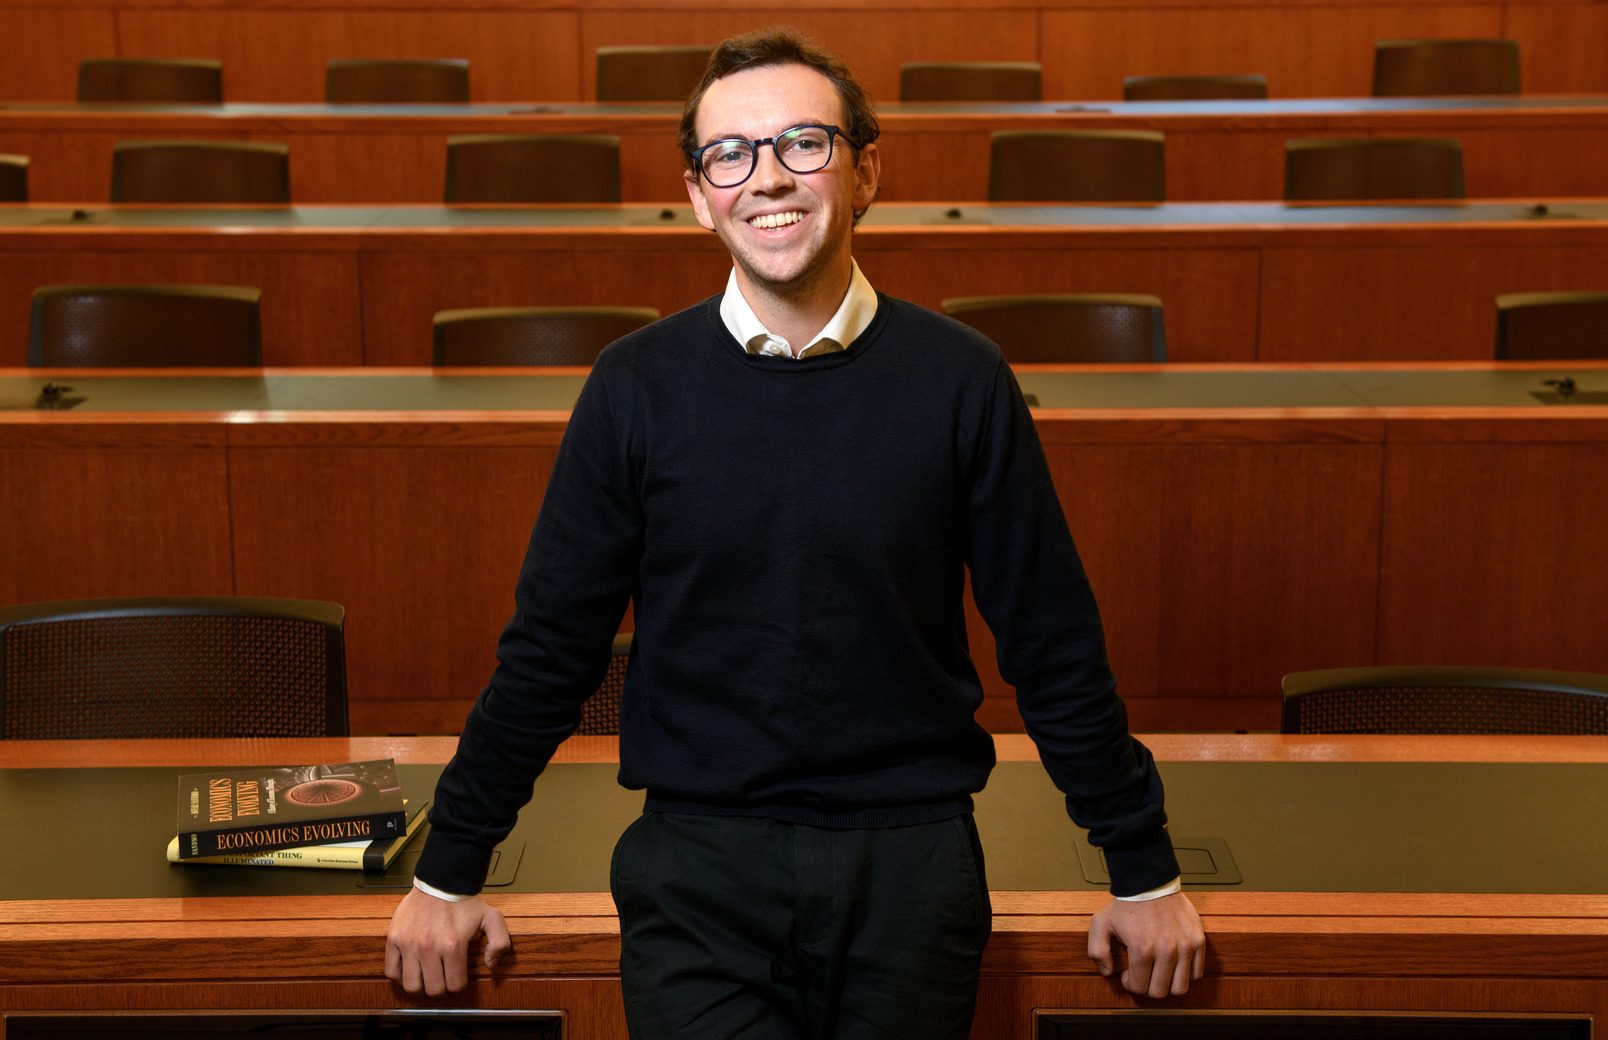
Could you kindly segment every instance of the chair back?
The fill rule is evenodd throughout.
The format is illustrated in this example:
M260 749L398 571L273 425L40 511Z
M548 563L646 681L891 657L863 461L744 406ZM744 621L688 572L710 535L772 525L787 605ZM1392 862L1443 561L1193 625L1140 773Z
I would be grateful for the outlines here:
M641 307L529 307L448 310L434 316L433 361L434 366L590 366L604 348L615 340L658 319L657 309Z
M257 367L261 365L259 290L235 287L170 285L69 285L42 287L33 293L27 364L37 367Z
M598 102L684 102L702 80L713 46L693 45L689 46L615 46L599 47L596 52L597 98Z
M223 99L221 61L209 59L98 58L81 61L79 68L77 98L80 102L221 103Z
M900 65L900 102L1039 102L1042 98L1042 67L1037 62L919 62Z
M1194 100L1256 100L1268 98L1265 76L1254 74L1250 75L1188 75L1166 76L1131 76L1124 79L1124 101Z
M111 196L113 203L242 204L286 205L290 201L288 145L246 141L124 141L114 145Z
M25 202L29 201L28 180L29 157L20 155L0 154L0 202Z
M342 607L327 602L266 598L160 597L156 598L87 600L0 607L0 736L6 739L245 738L284 736L346 736L348 727Z
M1396 667L1354 668L1294 673L1283 677L1282 733L1434 734L1608 734L1608 676L1537 670L1459 667Z
M1157 202L1165 200L1164 140L1162 133L1150 131L997 131L992 136L988 200L995 201L1088 202Z
M1008 363L1157 363L1167 361L1161 300L1157 296L1132 294L1062 294L1058 295L1016 295L951 298L942 301L943 312L982 332L998 345Z
M1285 200L1306 200L1460 199L1464 197L1463 156L1460 141L1450 138L1313 138L1286 140Z
M630 654L634 644L634 633L624 633L616 636L613 643L611 660L599 688L582 704L579 724L574 732L578 735L615 735L619 733L621 696L623 692Z
M456 135L448 139L445 203L617 203L622 200L618 137L609 135L520 134Z
M335 104L389 103L446 104L466 103L470 100L469 63L464 59L405 60L401 59L330 59L326 65L325 102Z
M1511 39L1393 39L1376 41L1372 94L1377 97L1457 95L1515 95L1521 93L1519 44Z
M1608 291L1592 292L1550 292L1506 294L1497 297L1498 318L1495 356L1497 360L1608 359Z

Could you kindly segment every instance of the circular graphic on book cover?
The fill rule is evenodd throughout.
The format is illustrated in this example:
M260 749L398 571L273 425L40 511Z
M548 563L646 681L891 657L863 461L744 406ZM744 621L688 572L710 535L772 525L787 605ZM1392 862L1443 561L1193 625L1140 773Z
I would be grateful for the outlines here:
M294 804L304 806L329 806L338 805L355 799L363 792L363 786L350 780L327 777L300 783L286 790L282 797Z

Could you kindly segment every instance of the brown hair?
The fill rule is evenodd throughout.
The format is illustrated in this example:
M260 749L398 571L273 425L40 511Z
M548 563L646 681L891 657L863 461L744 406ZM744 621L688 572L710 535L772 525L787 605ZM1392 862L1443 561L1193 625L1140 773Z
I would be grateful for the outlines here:
M746 69L789 64L803 65L820 73L831 81L841 100L845 116L844 135L857 157L860 149L876 140L881 131L870 95L841 59L822 48L797 30L787 27L770 27L730 38L715 47L702 79L685 104L679 130L679 143L689 169L694 169L690 153L699 146L696 130L696 116L705 93L714 82Z

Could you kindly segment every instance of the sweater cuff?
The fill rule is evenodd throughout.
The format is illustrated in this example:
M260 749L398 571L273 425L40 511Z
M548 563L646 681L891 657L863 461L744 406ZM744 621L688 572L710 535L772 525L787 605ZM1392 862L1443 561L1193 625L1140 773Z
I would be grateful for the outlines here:
M1111 880L1110 891L1113 896L1120 898L1143 894L1164 886L1181 874L1169 837L1165 829L1159 829L1145 841L1116 848L1109 847L1104 850L1107 868Z
M425 845L415 866L415 881L422 881L436 892L467 896L477 895L483 886L490 865L490 852L460 840L455 840L442 831L432 830L426 839Z

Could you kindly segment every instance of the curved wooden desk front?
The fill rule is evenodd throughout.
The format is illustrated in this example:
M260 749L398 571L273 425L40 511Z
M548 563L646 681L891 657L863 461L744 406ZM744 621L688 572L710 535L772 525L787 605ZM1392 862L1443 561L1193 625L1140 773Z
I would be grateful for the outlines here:
M1540 206L1518 200L1399 206L1290 206L1262 203L1108 207L878 204L855 234L854 255L878 290L936 309L946 297L1007 293L1110 292L1154 294L1163 300L1170 361L1211 363L1487 360L1494 355L1497 294L1608 287L1608 202L1567 198ZM572 208L308 207L280 209L0 206L0 367L25 364L31 293L45 284L177 282L252 286L263 290L263 357L268 365L426 365L431 359L431 318L437 310L471 307L584 304L653 306L667 315L721 290L731 266L728 253L683 205Z
M1608 886L1572 881L1607 852L1601 813L1608 750L1591 738L1144 736L1167 775L1212 779L1254 769L1303 781L1289 800L1321 825L1310 831L1318 851L1345 847L1347 834L1373 833L1379 846L1358 859L1377 880L1351 889L1302 885L1302 861L1323 875L1319 858L1278 840L1280 812L1257 798L1220 824L1246 878L1243 884L1191 890L1210 934L1208 976L1172 1008L1608 1013ZM617 983L618 927L607 891L522 891L519 880L491 898L509 918L516 951L492 974L477 966L466 995L434 1001L409 999L382 977L383 936L399 893L363 891L344 872L317 879L325 895L275 894L309 882L270 870L235 883L261 887L261 894L186 898L15 898L17 882L0 895L0 1010L236 1009L444 1007L565 1008L572 1040L624 1038ZM1033 1008L1129 1008L1143 1005L1100 977L1084 956L1087 919L1107 898L1094 885L1069 873L1065 890L1009 890L994 879L995 917L973 1037L980 1040L1029 1040ZM189 767L349 760L390 756L407 766L443 763L455 747L451 739L354 739L321 741L31 742L0 744L1 783L96 790L94 770L127 766L175 774ZM1328 775L1365 779L1404 770L1421 775L1475 776L1497 786L1511 773L1553 784L1584 776L1588 789L1558 811L1596 810L1594 818L1572 821L1542 807L1528 819L1490 819L1458 842L1459 832L1406 792L1396 812L1359 791L1326 791L1305 781ZM979 826L998 875L1012 873L1012 859L1064 838L1029 828L1032 811L1061 812L1052 788L1044 799L979 800ZM166 807L150 814L150 847L74 851L117 871L119 860L160 856ZM611 738L579 738L561 747L556 764L611 762L615 752ZM999 737L1001 768L1042 772L1025 737ZM1169 800L1175 834L1201 820L1202 803L1180 787ZM1534 885L1506 883L1479 861L1518 866L1535 859ZM16 823L23 810L11 804L0 811L29 835L71 830L72 821ZM1443 890L1430 885L1458 858L1472 862L1467 882ZM1443 815L1482 823L1480 805L1452 795ZM1297 867L1271 879L1267 862L1293 853ZM1505 808L1525 803L1522 790L1499 795ZM526 857L555 855L527 838ZM604 862L613 837L600 834L596 843ZM235 870L159 865L159 871ZM1257 848L1258 827L1275 841ZM39 867L48 870L50 851L39 850Z
M1608 362L1377 368L1023 367L1020 372L1066 513L1102 607L1112 661L1137 729L1156 730L1276 729L1281 675L1295 670L1368 664L1482 664L1608 672L1601 608L1608 591L1600 489L1608 464L1608 406L1543 403L1547 380L1572 375L1583 397L1608 393ZM0 370L0 560L0 603L156 593L280 595L332 600L348 608L348 667L354 732L453 733L484 683L558 443L585 373L570 370L366 370L195 375ZM1011 690L994 673L992 639L974 616L971 645L988 693L979 718L996 732L1020 729ZM68 387L70 410L36 408L47 381Z
M1029 105L880 105L884 197L888 202L986 198L991 132L1010 129L1148 129L1167 134L1167 198L1176 201L1276 199L1283 195L1285 140L1313 136L1447 136L1464 143L1466 192L1472 197L1547 197L1603 194L1600 172L1608 162L1608 96L1384 99L1338 97L1250 102L1051 102ZM291 197L299 203L438 203L444 197L446 138L461 133L607 133L621 138L622 194L628 202L684 203L683 165L674 136L681 106L533 103L463 106L331 106L312 104L247 104L176 109L26 104L0 106L0 151L32 155L31 196L38 201L83 202L109 199L112 148L120 140L223 137L286 143L291 149Z

